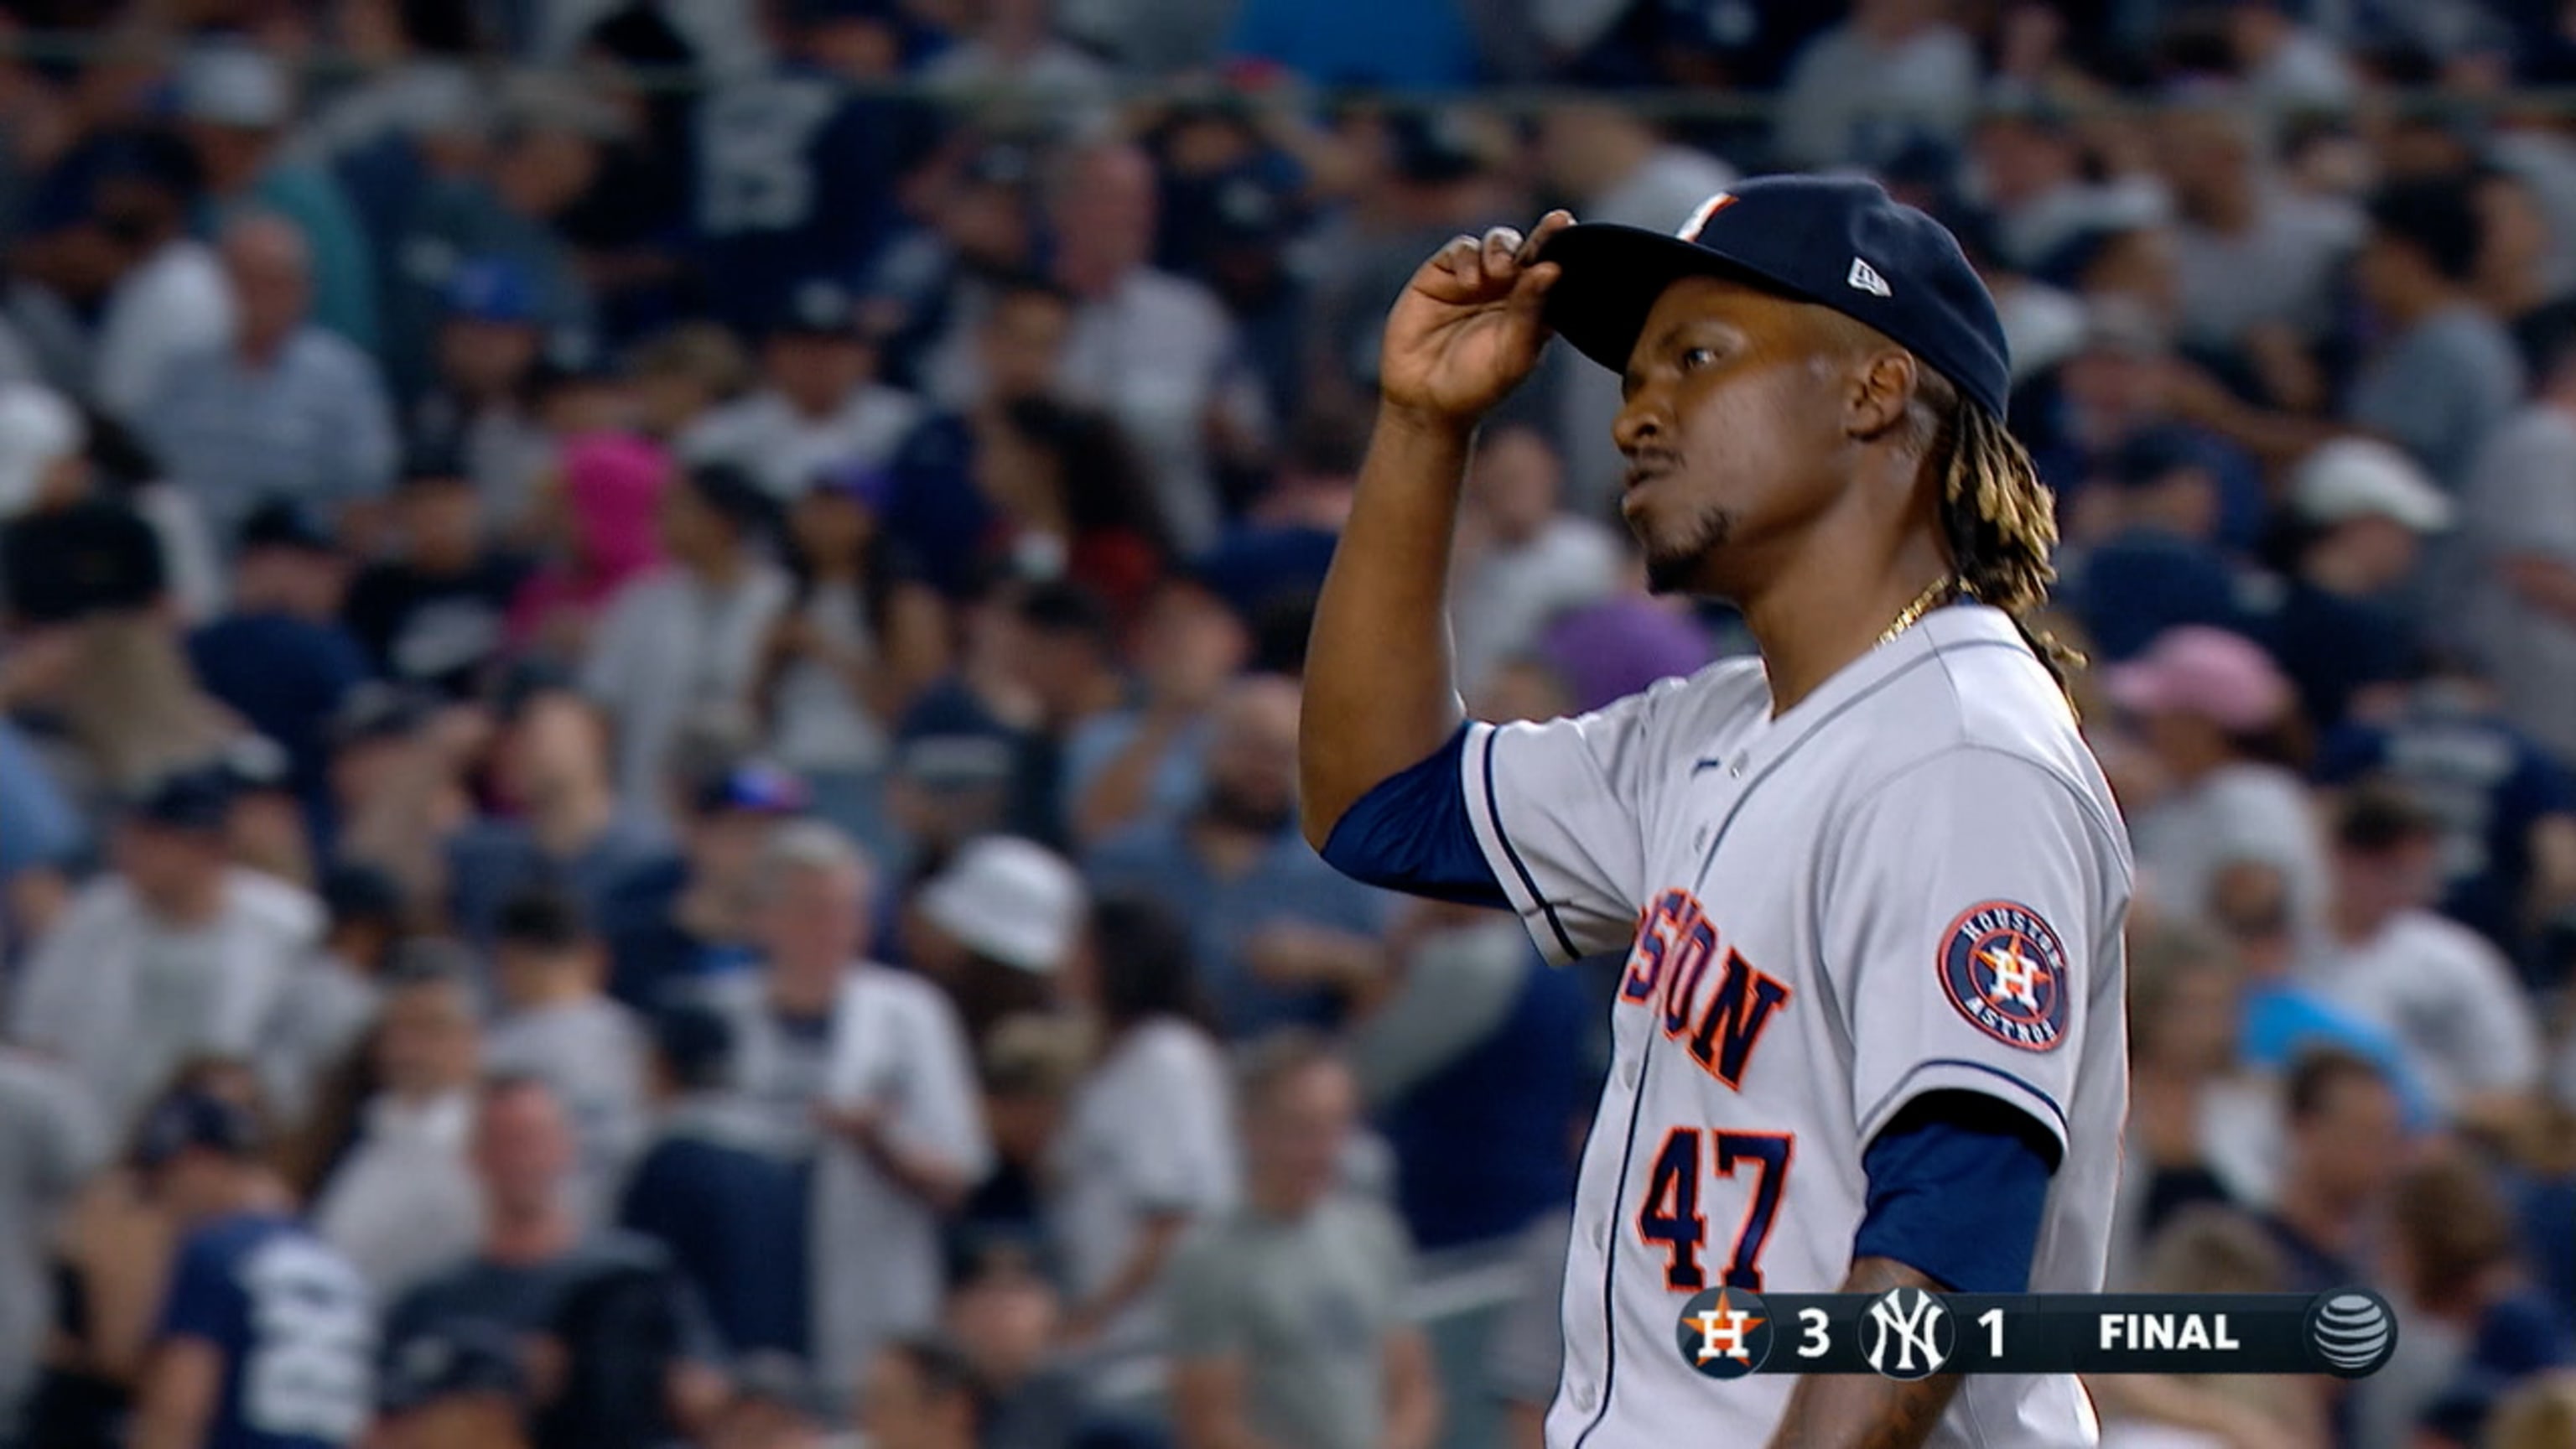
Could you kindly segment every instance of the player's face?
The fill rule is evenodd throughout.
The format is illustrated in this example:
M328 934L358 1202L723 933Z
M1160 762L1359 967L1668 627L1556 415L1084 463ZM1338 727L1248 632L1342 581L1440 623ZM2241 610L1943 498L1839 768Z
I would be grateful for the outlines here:
M1623 383L1626 399L1613 436L1631 465L1621 511L1646 552L1649 584L1656 591L1730 595L1782 562L1790 543L1844 496L1835 465L1851 445L1842 421L1844 350L1828 344L1822 309L1784 299L1731 280L1694 276L1668 286L1650 314L1631 355Z

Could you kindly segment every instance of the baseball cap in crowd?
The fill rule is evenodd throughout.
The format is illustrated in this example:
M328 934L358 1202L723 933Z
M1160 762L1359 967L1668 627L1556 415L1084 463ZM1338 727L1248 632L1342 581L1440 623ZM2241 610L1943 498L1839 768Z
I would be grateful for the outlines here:
M0 522L31 508L56 465L82 453L87 441L87 430L80 412L57 391L34 383L0 383Z
M2208 626L2191 625L2169 629L2157 637L2142 656L2104 672L2106 694L2119 708L2144 716L2181 713L2201 716L2234 733L2258 730L2277 723L2294 702L2291 684L2262 648L2240 635Z
M753 1351L736 1359L730 1367L736 1403L753 1402L775 1406L799 1418L818 1424L831 1420L831 1405L808 1365L795 1355L773 1349Z
M398 486L404 488L454 486L473 487L471 470L463 449L454 437L428 437L415 442L404 452L399 471Z
M245 1106L215 1093L194 1087L177 1089L162 1098L149 1109L134 1139L133 1165L148 1171L165 1165L188 1150L202 1149L240 1160L254 1156L261 1149L261 1135L257 1121Z
M429 721L434 708L428 697L413 689L388 681L369 681L350 688L328 722L327 735L333 749L350 749L374 743L409 739Z
M2418 533L2437 533L2451 528L2456 514L2451 500L2410 456L2393 445L2371 438L2349 437L2332 440L2313 449L2297 467L2291 491L2298 514L2313 523L2331 525L2371 516L2386 517Z
M1668 284L1688 276L1731 277L1840 312L1905 346L1998 419L2005 414L2010 374L2006 340L1994 301L1955 238L1930 215L1896 201L1874 181L1848 176L1782 175L1749 179L1706 200L1674 235L1610 223L1581 223L1551 236L1540 258L1564 269L1546 298L1545 321L1587 357L1622 372L1648 316Z
M897 773L914 784L935 791L973 790L1006 784L1015 771L1016 741L1013 731L962 689L946 688L932 691L908 710L897 729L895 761Z
M685 485L700 502L740 531L753 534L776 522L777 505L771 494L746 470L729 462L708 462L688 469L684 476Z
M919 903L925 918L978 955L1036 975L1051 975L1060 970L1077 942L1087 901L1079 874L1060 856L1033 841L1009 836L985 836L964 845L950 865L924 888Z
M536 288L525 267L514 259L500 256L481 256L462 261L450 275L443 292L444 309L448 318L490 323L521 324L533 322L536 312Z
M1212 239L1220 245L1249 248L1263 247L1283 241L1293 234L1299 220L1293 192L1275 175L1256 162L1240 165L1214 183L1210 200Z
M287 72L275 59L245 42L227 41L197 47L181 60L174 85L174 110L181 119L235 129L264 131L279 128L291 119L294 101Z
M519 1344L508 1331L496 1325L465 1319L444 1321L394 1346L378 1388L378 1407L388 1415L409 1413L442 1399L490 1395L516 1400L526 1392Z
M707 1005L685 1001L664 1006L655 1013L652 1021L655 1049L668 1072L685 1089L718 1087L724 1083L735 1048L735 1033L729 1018Z
M694 795L695 808L702 814L728 812L779 817L802 814L809 806L809 795L802 779L776 764L757 760L741 762L714 774L700 783Z
M239 736L227 743L214 763L236 796L291 790L293 786L293 762L284 747L268 736L252 733Z
M129 793L124 802L126 819L165 830L202 834L219 834L227 828L236 792L231 776L220 764L203 764L166 772Z
M1494 169L1502 160L1508 143L1500 130L1484 118L1453 107L1410 108L1388 116L1385 127L1390 162L1399 177L1418 185L1443 185L1472 178Z
M873 512L882 513L891 501L895 485L893 473L883 465L865 461L851 461L827 467L815 475L812 491L851 501Z
M810 278L791 285L780 299L770 321L769 334L775 336L812 336L857 339L858 306L855 294L839 281L828 278Z
M328 919L335 925L364 921L392 927L398 926L407 911L404 890L389 872L375 865L351 860L329 864L315 887Z
M236 551L243 554L265 549L329 555L338 552L337 543L319 519L308 508L290 499L273 499L256 507L243 522L236 537Z
M2108 461L2107 481L2126 489L2151 488L2188 469L2201 469L2215 476L2220 464L2210 440L2186 427L2171 425L2147 428L2125 440L2114 449Z

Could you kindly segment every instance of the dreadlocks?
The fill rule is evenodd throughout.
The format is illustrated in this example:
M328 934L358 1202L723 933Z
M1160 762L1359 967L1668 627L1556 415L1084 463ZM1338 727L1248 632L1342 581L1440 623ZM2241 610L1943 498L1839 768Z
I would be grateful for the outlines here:
M2030 616L2045 605L2056 574L2049 557L2058 539L2053 499L2039 479L2028 452L2001 421L1928 368L1920 370L1918 400L1935 418L1929 456L1940 487L1939 518L1964 595L2007 613L2063 690L2084 659L2032 625Z

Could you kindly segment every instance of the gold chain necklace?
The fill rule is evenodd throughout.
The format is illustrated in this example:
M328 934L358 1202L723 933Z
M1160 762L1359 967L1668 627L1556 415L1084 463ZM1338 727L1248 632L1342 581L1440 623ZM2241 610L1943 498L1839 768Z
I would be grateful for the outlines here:
M1901 611L1875 642L1873 647L1884 645L1892 641L1948 596L1955 587L1953 578L1947 573L1938 578Z

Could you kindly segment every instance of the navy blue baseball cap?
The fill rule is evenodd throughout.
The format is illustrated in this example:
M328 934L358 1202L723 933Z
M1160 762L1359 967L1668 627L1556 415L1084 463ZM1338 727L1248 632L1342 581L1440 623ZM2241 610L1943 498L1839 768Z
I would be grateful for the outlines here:
M1703 203L1674 235L1608 223L1577 224L1549 238L1539 259L1560 264L1562 273L1546 298L1545 321L1580 352L1616 372L1622 371L1655 303L1670 283L1692 275L1731 277L1837 311L1871 327L1912 352L1999 419L2004 415L2009 387L2009 354L1994 300L1954 236L1929 214L1896 201L1874 181L1852 176L1782 175L1747 180Z
M148 1171L164 1166L186 1151L201 1149L239 1160L256 1156L262 1142L258 1123L247 1109L230 1099L198 1088L179 1088L155 1102L136 1131L132 1154L135 1167Z

